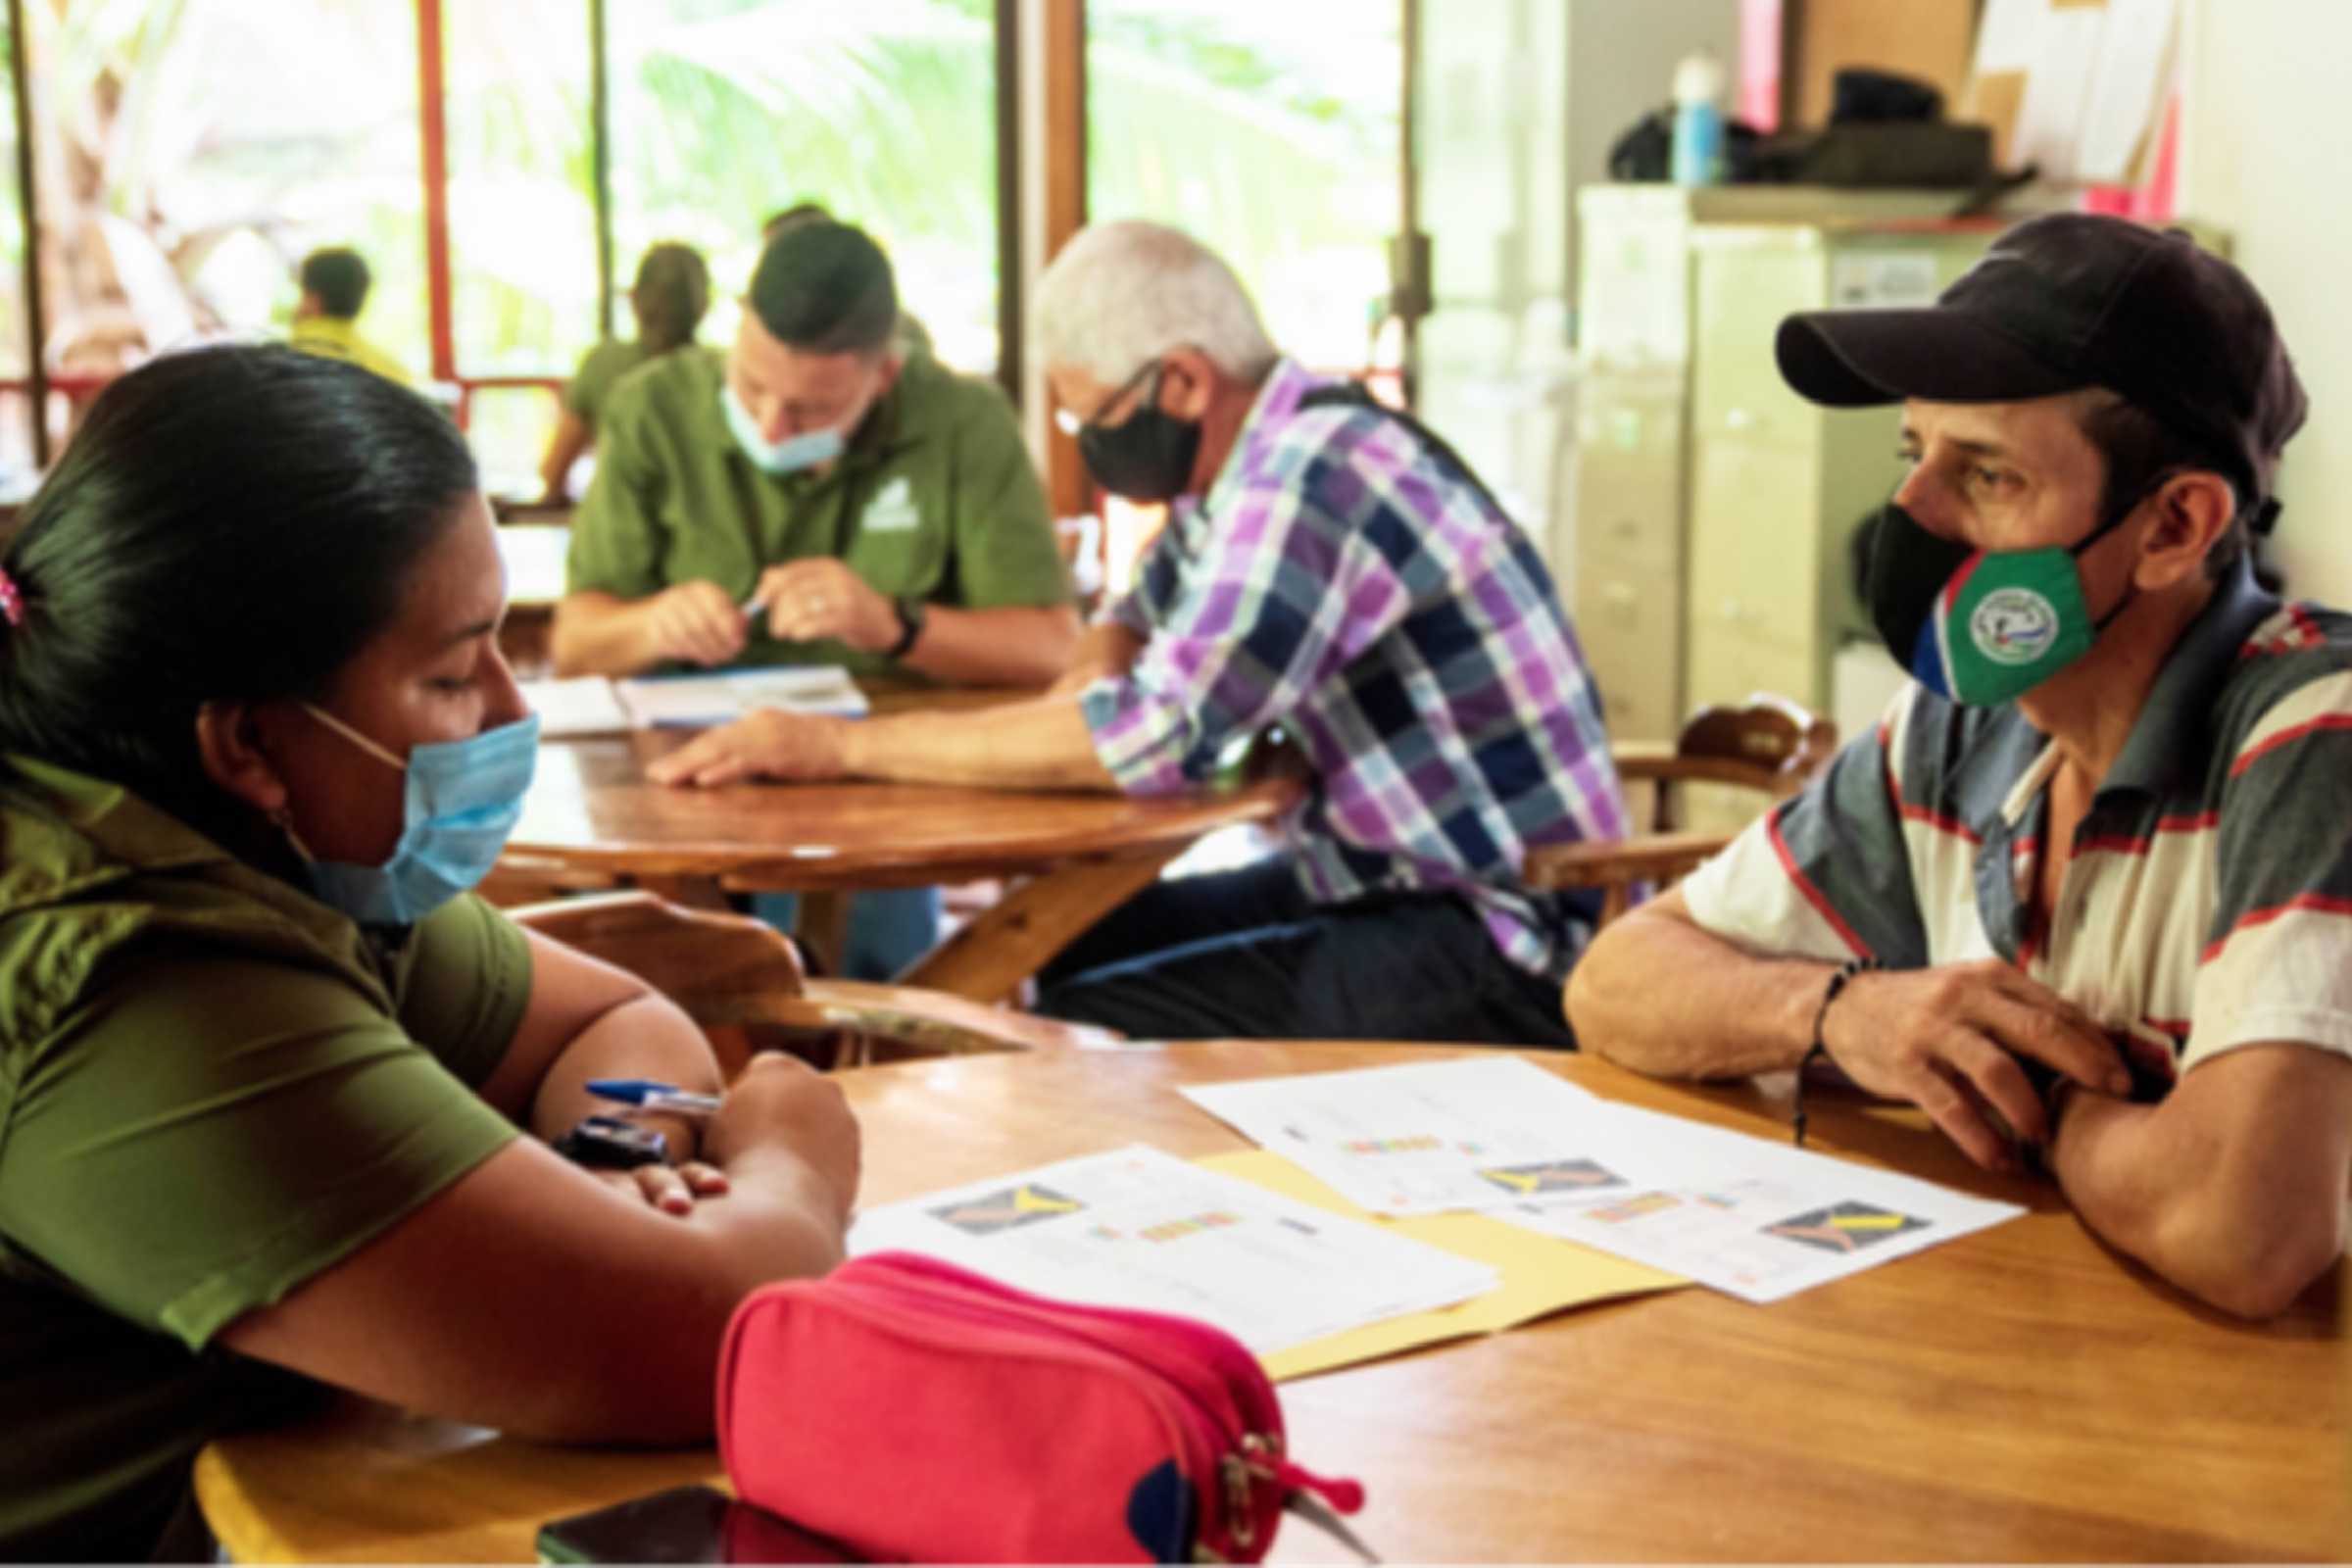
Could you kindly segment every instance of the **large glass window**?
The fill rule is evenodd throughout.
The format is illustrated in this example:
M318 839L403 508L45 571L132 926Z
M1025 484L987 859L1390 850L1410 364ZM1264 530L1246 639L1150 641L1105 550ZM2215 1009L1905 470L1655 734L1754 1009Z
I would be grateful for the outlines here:
M673 239L700 247L712 269L714 302L703 338L721 344L734 332L736 303L756 264L762 220L801 201L814 201L873 233L891 254L906 306L925 325L942 360L966 371L990 372L998 360L994 13L992 0L860 0L857 5L737 0L629 0L609 8L616 286L622 287L648 245Z
M1088 0L1088 195L1090 220L1145 218L1180 226L1226 257L1249 286L1280 348L1308 364L1331 368L1359 368L1371 363L1370 339L1389 289L1386 242L1399 227L1400 6L1372 0Z
M443 7L445 106L455 369L461 378L532 378L554 383L567 377L597 337L596 220L592 175L590 38L584 0L497 0L496 4L463 3ZM522 496L538 492L536 470L559 407L553 385L476 387L467 398L467 434L492 493ZM615 319L616 331L628 331L625 309Z
M416 23L411 0L66 0L27 6L48 362L63 385L86 387L166 348L215 335L283 332L295 302L294 267L312 247L348 244L367 255L375 282L360 329L417 371L425 368L426 316L417 127Z

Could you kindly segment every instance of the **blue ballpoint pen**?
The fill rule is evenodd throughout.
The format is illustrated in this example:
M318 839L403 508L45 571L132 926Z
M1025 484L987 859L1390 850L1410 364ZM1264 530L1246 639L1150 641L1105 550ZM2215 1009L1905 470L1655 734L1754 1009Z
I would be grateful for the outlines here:
M589 1081L584 1087L591 1095L650 1110L662 1110L692 1114L715 1112L721 1102L719 1097L685 1091L667 1083L637 1079L601 1079Z

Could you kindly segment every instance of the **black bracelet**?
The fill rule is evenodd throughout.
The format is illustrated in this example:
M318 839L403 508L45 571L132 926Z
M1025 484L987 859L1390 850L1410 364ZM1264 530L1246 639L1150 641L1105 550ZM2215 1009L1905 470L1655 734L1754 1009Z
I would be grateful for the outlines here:
M894 661L902 659L910 652L922 634L925 622L925 607L923 601L911 594L894 599L894 608L902 625L901 635L884 657Z
M1857 974L1884 967L1876 957L1854 957L1846 960L1831 975L1813 1020L1810 1046L1798 1063L1792 1099L1791 1125L1795 1147L1803 1148L1807 1127L1807 1115L1805 1107L1805 1086L1807 1070L1813 1061L1829 1054L1824 1036L1824 1028L1829 1007Z

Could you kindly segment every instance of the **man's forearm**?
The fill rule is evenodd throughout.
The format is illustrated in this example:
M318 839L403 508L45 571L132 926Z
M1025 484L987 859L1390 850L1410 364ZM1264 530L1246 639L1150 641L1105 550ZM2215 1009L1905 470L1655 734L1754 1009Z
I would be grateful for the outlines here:
M1810 1047L1812 1021L1833 966L1810 959L1756 958L1705 932L1679 914L1679 899L1669 898L1621 917L1600 934L1572 970L1565 999L1569 1021L1582 1047L1644 1075L1671 1078L1727 1078L1796 1066Z
M1077 692L1102 678L1125 675L1131 671L1145 645L1145 640L1125 625L1113 620L1104 620L1083 631L1067 670L1053 683L1053 693Z
M648 651L646 630L652 601L627 601L602 592L579 592L560 600L553 618L550 652L557 676L637 674L657 662Z
M2082 1222L2112 1245L2188 1292L2225 1310L2256 1319L2280 1312L2342 1252L2347 1157L2344 1113L2352 1099L2341 1079L2352 1076L2352 1065L2298 1046L2243 1047L2193 1071L2160 1104L2144 1105L2080 1091L2068 1091L2049 1165ZM2311 1078L2309 1083L2286 1082L2283 1074Z
M930 605L920 638L902 662L909 668L939 680L981 686L1043 687L1064 673L1079 638L1076 612L1067 606L965 610Z
M843 723L842 760L847 773L885 781L1115 792L1119 786L1098 758L1089 728L1075 697L1044 697L1020 703L965 712L904 714Z

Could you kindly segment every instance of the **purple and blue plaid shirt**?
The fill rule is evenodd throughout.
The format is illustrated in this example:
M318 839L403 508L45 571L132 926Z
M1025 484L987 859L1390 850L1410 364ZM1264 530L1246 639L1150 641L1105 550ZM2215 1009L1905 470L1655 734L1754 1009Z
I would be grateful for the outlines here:
M1584 934L1556 897L1531 893L1519 879L1524 851L1538 844L1623 838L1627 815L1594 691L1547 570L1521 529L1399 420L1357 407L1297 408L1319 381L1286 359L1270 374L1202 506L1177 509L1112 616L1147 640L1129 674L1094 683L1081 699L1099 757L1126 793L1151 796L1193 787L1212 775L1230 742L1280 722L1311 760L1317 787L1284 828L1303 886L1317 903L1341 903L1374 893L1450 890L1474 903L1502 954L1532 973L1564 977Z

